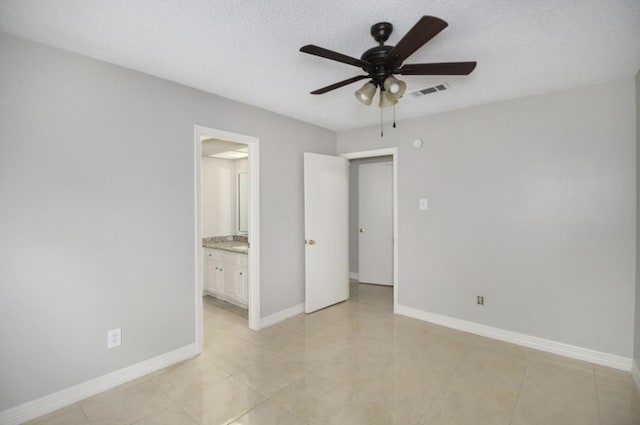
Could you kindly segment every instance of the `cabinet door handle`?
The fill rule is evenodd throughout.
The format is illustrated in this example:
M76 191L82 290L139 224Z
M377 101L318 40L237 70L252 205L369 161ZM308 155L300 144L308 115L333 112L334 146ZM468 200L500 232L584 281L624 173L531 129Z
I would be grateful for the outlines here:
M243 273L241 272L239 272L239 275L243 275Z

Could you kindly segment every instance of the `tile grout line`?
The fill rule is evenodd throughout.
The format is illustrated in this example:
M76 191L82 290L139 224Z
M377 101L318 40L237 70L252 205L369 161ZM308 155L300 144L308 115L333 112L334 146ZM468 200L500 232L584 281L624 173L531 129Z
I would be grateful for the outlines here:
M603 422L603 417L602 410L600 404L600 393L598 384L598 380L596 376L595 365L592 366L593 370L593 374L594 384L596 392L596 404L598 411L598 421L601 425Z
M91 422L88 417L86 413L82 407L79 402L74 403L80 408L80 410L85 418L87 422L87 424L91 425ZM82 401L81 399L80 401Z
M511 414L509 420L509 425L513 425L514 417L516 409L520 400L521 395L524 384L529 366L529 361L527 356L525 371L523 374L518 390L517 394L516 399L512 408Z

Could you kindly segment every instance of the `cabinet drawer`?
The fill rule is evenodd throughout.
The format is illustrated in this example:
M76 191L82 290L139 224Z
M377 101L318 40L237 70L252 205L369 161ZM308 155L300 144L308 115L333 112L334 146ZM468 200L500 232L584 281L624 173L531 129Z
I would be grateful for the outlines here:
M245 266L247 265L247 255L243 254L234 253L226 251L220 251L220 259L222 262Z
M213 249L207 248L203 248L203 252L204 258L205 260L209 260L216 261L220 260L220 251Z

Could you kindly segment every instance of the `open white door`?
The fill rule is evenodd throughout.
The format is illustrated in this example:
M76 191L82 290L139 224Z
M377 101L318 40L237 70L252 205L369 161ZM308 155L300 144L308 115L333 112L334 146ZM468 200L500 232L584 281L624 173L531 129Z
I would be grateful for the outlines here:
M345 158L304 152L305 237L305 311L309 313L348 299L349 295L348 260L348 164Z
M358 276L360 282L387 285L393 285L393 175L392 162L361 164L359 168L358 194L359 204L359 223Z

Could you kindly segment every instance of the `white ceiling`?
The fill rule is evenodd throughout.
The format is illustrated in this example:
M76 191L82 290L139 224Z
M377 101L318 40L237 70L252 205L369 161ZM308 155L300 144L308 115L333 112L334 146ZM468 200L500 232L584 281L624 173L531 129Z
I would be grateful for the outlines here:
M477 60L479 66L469 77L404 77L409 92L446 81L452 90L417 98L405 95L397 107L397 118L401 119L600 82L622 77L632 77L640 68L640 1L636 0L409 0L405 1L357 0L173 0L0 0L0 30L124 66L335 130L351 129L380 122L379 108L358 103L352 95L361 82L318 96L308 95L310 91L359 74L358 68L300 53L299 48L306 44L314 44L357 57L375 44L369 33L370 25L380 21L390 21L395 27L388 43L395 44L423 14L437 16L448 22L449 27L409 58L406 63Z
M219 154L240 149L246 148L247 145L214 138L204 138L201 140L202 146L202 156L205 157L206 156Z

